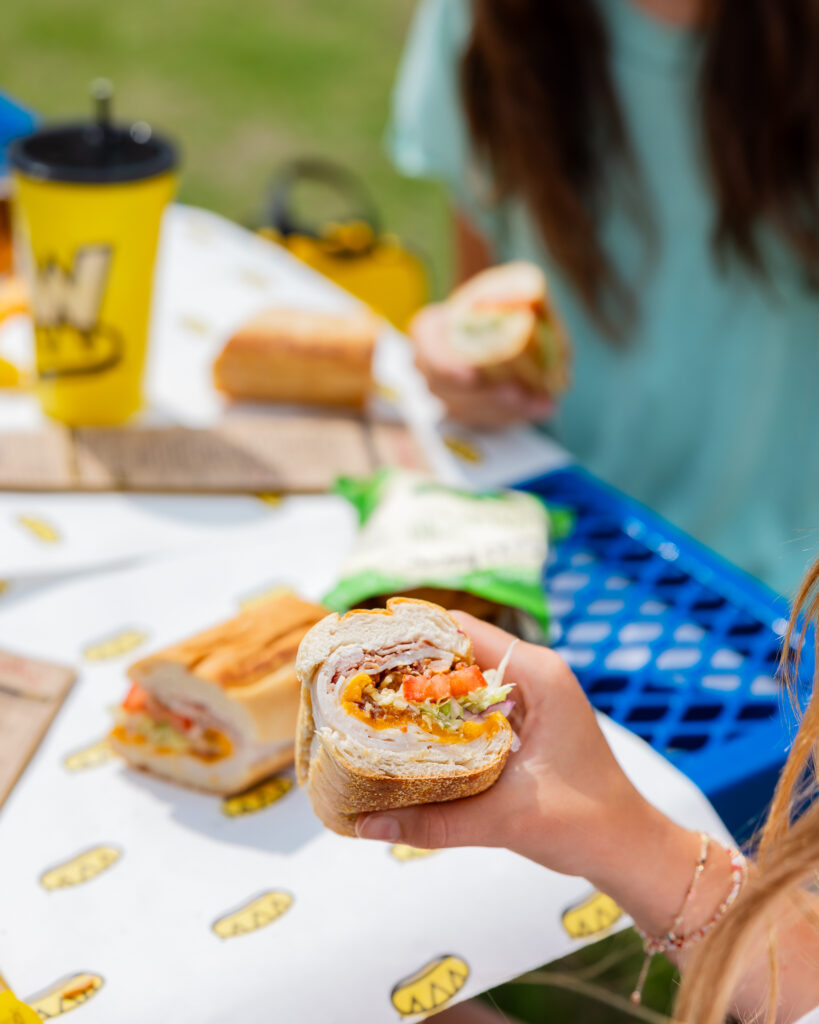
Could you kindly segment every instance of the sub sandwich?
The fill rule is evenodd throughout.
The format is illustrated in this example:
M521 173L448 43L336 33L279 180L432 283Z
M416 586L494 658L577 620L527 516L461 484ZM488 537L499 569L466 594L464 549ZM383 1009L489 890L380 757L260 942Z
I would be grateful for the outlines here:
M234 794L292 762L299 701L299 688L294 665L298 646L308 629L325 616L326 610L289 594L264 603L176 645L135 663L128 672L132 686L116 712L116 723L109 737L110 745L134 767L147 770L178 783L221 794Z
M386 609L330 615L311 629L301 643L295 667L302 688L295 760L299 782L306 786L315 811L326 826L343 835L353 835L359 813L426 803L452 800L480 793L492 785L500 775L515 738L507 717L512 705L509 696L513 684L504 684L505 663L484 672L475 664L470 639L443 608L424 601L400 597L389 599Z
M451 350L464 361L480 370L485 379L498 380L516 379L533 390L557 396L569 385L570 349L563 327L550 299L545 276L536 265L521 260L483 270L455 290L447 302L447 342Z
M376 341L377 321L365 311L343 314L334 314L287 309L275 309L261 313L243 326L230 338L214 363L213 372L215 387L232 397L257 400L362 407L372 387L371 365Z

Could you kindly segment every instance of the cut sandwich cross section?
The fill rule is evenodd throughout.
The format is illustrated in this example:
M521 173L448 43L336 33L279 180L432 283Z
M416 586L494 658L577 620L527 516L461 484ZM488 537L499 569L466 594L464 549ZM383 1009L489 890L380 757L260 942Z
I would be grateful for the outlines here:
M570 348L563 326L549 295L546 279L539 267L524 261L514 261L482 271L456 289L447 302L448 318L447 345L462 359L479 370L489 380L518 380L530 389L556 396L567 389L569 382Z
M307 630L326 614L325 609L288 595L258 606L233 619L134 664L129 671L131 687L115 714L116 723L110 737L111 746L133 765L184 784L226 795L240 791L292 762L299 695L294 663L298 645Z
M475 664L470 641L450 615L435 604L406 598L391 598L384 609L329 616L307 634L298 652L297 669L302 688L297 754L298 780L307 786L315 810L324 823L341 834L352 834L357 813L463 797L483 791L498 778L515 738L506 716L513 705L509 698L513 684L503 684L504 665L484 672Z
M508 713L512 702L507 699L514 684L503 686L494 681L488 682L478 666L460 662L441 671L441 663L427 657L419 663L373 673L357 672L349 680L340 682L342 690L342 709L376 730L397 728L406 733L409 727L414 725L441 742L464 742L497 730L501 725L498 715Z

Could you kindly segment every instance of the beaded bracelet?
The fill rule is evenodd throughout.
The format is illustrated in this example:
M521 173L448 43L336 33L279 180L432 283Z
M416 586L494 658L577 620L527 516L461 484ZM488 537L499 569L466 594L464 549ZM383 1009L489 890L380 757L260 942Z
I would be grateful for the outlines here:
M709 921L686 936L676 934L706 864L709 848L712 841L706 834L700 832L701 848L692 880L687 890L679 911L667 932L661 936L650 936L637 927L637 931L643 941L645 957L635 988L631 995L631 1002L641 1004L643 989L651 961L655 955L673 950L685 951L703 939L717 924L736 900L747 878L748 867L746 859L740 851L725 847L730 856L731 876L732 882L730 890Z

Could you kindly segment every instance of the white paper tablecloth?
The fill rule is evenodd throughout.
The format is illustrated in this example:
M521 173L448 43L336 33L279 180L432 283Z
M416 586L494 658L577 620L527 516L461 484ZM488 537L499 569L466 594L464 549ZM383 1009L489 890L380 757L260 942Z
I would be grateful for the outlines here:
M65 758L98 741L110 726L109 707L122 699L128 661L234 613L243 601L273 587L289 585L316 599L330 583L355 531L350 514L340 503L317 499L285 500L279 516L255 528L252 541L63 584L0 612L0 646L78 666L81 678L0 816L0 965L20 996L28 996L62 977L88 972L103 980L99 991L77 1010L76 1024L143 1024L147 1021L261 1024L377 1024L401 1019L390 998L395 985L441 955L453 955L469 972L457 999L474 994L577 947L561 925L562 912L590 895L587 882L558 876L504 851L472 849L440 852L402 863L387 846L336 837L319 826L303 793L295 788L264 810L236 817L224 815L219 799L181 789L127 769L115 760L69 771ZM684 824L725 835L717 816L694 786L632 734L605 723L618 758L644 793ZM220 939L212 924L269 891L288 893L293 903L280 918L252 932ZM98 846L112 846L121 856L108 870L81 884L49 890L40 883L42 873Z
M397 983L446 953L468 979L455 998L471 995L571 950L576 944L561 924L562 912L590 896L587 883L554 875L504 851L448 851L401 862L388 847L341 839L320 828L303 794L294 789L263 810L234 817L224 814L219 801L129 771L113 759L84 768L76 754L97 742L110 726L109 708L122 698L129 660L235 613L244 601L286 584L315 599L328 588L356 530L353 512L333 497L289 497L274 506L254 498L0 494L0 578L12 582L0 604L0 646L78 666L81 678L0 816L0 966L23 997L67 976L87 972L102 978L102 988L78 1010L77 1024L142 1024L146 1021L359 1024L400 1019L390 994ZM271 304L343 309L354 300L280 250L211 213L175 206L165 218L158 275L149 379L149 421L207 425L226 411L210 385L210 363L229 333L246 317ZM399 333L386 329L378 345L375 374L394 402L381 398L382 413L406 416L438 474L453 482L490 487L535 475L566 461L566 454L531 429L482 435L446 423L412 367L409 349ZM720 834L722 827L701 793L632 734L605 723L616 753L641 789L681 822ZM293 903L280 918L248 934L219 938L212 924L269 891L288 893ZM108 870L81 884L49 890L40 881L42 873L100 845L120 853ZM0 428L29 429L42 421L31 396L0 396ZM31 344L26 323L18 319L0 332L0 349L24 358ZM107 568L98 575L55 585L55 577ZM122 570L109 567L150 558L150 564Z

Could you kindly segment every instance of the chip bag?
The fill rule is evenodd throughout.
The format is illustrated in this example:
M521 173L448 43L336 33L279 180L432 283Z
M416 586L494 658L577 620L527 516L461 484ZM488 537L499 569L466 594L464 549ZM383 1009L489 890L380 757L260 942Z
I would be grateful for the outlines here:
M421 474L387 468L367 479L341 478L334 489L357 508L362 526L358 539L342 567L339 582L324 598L322 603L340 612L354 607L379 607L395 593L421 598L469 612L532 639L543 640L548 624L548 608L541 581L549 548L550 512L540 499L528 493L510 490L475 493L448 486Z

